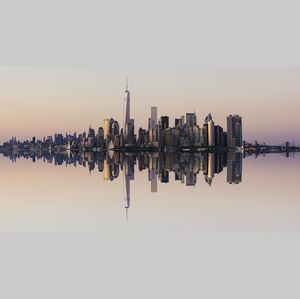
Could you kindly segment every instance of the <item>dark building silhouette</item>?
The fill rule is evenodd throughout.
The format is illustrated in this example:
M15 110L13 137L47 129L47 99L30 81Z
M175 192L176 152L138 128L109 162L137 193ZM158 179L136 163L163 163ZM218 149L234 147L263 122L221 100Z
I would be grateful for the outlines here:
M164 130L168 128L169 128L169 117L167 116L162 116L160 119L160 127Z
M240 147L243 145L242 134L242 118L238 115L229 115L227 118L227 146L230 148L236 147Z
M129 144L133 144L134 142L134 119L131 119L130 116L130 93L128 89L128 81L126 81L125 100L125 118L124 122L125 130L125 139Z
M194 113L186 113L186 125L191 126L197 125L197 121L196 114Z

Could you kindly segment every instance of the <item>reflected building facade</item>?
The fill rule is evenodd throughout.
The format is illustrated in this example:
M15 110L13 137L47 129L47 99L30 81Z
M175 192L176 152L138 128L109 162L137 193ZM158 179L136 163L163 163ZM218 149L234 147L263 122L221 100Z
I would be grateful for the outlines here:
M227 155L227 183L232 184L238 184L242 182L242 155L239 153L232 152L228 152Z
M53 163L58 166L69 165L86 167L89 172L98 171L103 174L103 180L108 182L117 179L122 175L124 182L124 208L129 209L131 202L131 190L130 182L135 179L135 169L137 164L139 171L147 170L150 187L151 192L158 192L158 181L165 184L170 182L172 177L177 181L188 186L195 186L199 182L198 177L202 174L206 183L211 187L215 175L221 173L226 166L227 168L227 182L230 184L237 184L242 182L242 161L243 157L240 152L184 152L139 152L133 153L123 152L105 151L95 152L91 151L81 152L70 152L60 153L23 151L16 153L10 152L9 154L5 153L3 155L15 162L20 158L30 159L34 162L41 160L48 163Z

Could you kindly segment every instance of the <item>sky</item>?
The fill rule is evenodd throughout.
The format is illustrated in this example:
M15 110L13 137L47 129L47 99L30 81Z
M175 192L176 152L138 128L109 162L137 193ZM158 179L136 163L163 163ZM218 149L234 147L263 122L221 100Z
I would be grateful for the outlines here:
M297 1L134 1L59 1L45 2L29 0L25 3L21 1L12 1L1 4L0 15L1 46L0 51L0 122L0 143L13 136L23 139L33 136L41 137L60 132L80 132L87 129L90 124L96 128L102 125L103 118L111 116L122 122L125 81L129 77L129 86L132 96L132 114L138 126L146 126L151 106L158 106L159 115L170 114L172 125L174 117L196 110L200 125L210 111L215 121L225 127L226 116L233 113L243 116L244 138L248 141L256 140L275 144L290 140L300 143L299 120L298 116L300 89L300 42L298 38L299 19Z

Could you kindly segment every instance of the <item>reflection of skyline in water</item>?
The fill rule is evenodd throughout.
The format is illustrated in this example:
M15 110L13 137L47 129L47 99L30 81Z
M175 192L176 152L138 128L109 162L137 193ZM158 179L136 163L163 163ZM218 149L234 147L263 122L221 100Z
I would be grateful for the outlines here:
M209 152L199 152L195 153L187 152L172 152L168 153L162 152L152 152L148 153L140 152L115 152L109 151L105 152L68 152L60 153L42 152L40 153L28 152L4 154L14 162L21 158L31 159L34 162L41 160L46 163L51 163L58 166L62 165L71 166L82 166L87 168L89 172L96 171L102 173L104 181L112 181L116 179L122 179L124 183L124 206L127 211L130 206L130 181L135 180L135 168L137 167L138 171L147 171L151 192L158 192L158 182L163 183L169 183L170 177L170 173L174 173L175 181L184 184L188 187L195 186L200 176L203 175L205 182L209 185L211 185L215 176L220 173L226 168L227 174L227 183L232 184L238 184L242 182L242 153L238 152L228 152L224 151L215 153Z
M64 152L59 155L52 154L51 164L37 152L14 152L13 156L17 163L10 161L11 153L7 156L0 155L2 189L1 194L1 228L3 232L62 231L66 232L91 231L119 231L139 231L145 229L160 233L161 229L200 231L290 231L299 230L300 225L297 211L300 207L299 196L299 154L295 154L295 160L291 155L288 160L284 154L253 155L242 160L242 183L230 185L227 181L227 173L230 163L228 153L222 170L218 175L215 171L210 186L205 180L210 164L208 153L198 153L194 154L190 153L136 153L116 155L112 152L107 161L105 152L83 153L74 153ZM200 157L204 161L203 170L196 174L196 185L186 186L187 182L186 170L191 169L189 178L195 170ZM166 168L170 161L175 161L172 168L180 171L170 171ZM82 165L76 162L77 167L64 161L73 162L80 159ZM128 227L123 227L127 213L129 217ZM117 159L121 156L124 162L122 168ZM161 182L168 172L168 183ZM178 179L183 172L184 184ZM163 164L151 166L150 161ZM149 168L139 171L144 166L149 164ZM127 167L134 162L132 171ZM216 169L218 160L215 156L215 165ZM161 169L164 165L164 177ZM125 178L128 184L126 191ZM151 160L151 155L157 158ZM129 202L130 208L125 208Z

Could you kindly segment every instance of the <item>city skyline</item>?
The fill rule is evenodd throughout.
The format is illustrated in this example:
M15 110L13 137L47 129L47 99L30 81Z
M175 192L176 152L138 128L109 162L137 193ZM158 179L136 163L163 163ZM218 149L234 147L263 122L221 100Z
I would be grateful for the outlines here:
M246 143L243 139L242 135L242 118L235 114L227 116L227 132L213 121L211 113L206 116L203 125L197 123L197 117L196 112L188 112L176 118L173 126L168 115L163 115L158 118L158 108L151 105L151 113L148 119L148 127L135 129L135 119L131 117L130 113L131 109L130 92L128 86L128 79L127 77L123 109L123 118L120 126L119 122L111 117L108 117L103 120L103 126L94 129L90 126L87 132L78 133L74 132L73 134L67 133L63 134L57 132L53 135L44 136L41 140L34 136L29 140L21 141L15 136L3 143L4 151L52 151L61 152L67 150L76 150L83 151L90 150L94 151L99 150L123 150L127 151L138 150L152 150L156 151L167 150L209 150L236 150L240 151L246 147Z
M244 128L244 139L252 142L256 139L260 142L266 142L270 144L277 144L287 140L299 142L298 118L296 114L300 92L296 79L300 73L297 68L261 69L242 68L212 69L208 68L197 71L178 71L175 75L167 77L165 72L158 78L148 76L153 74L145 71L143 81L132 72L130 79L132 98L132 104L131 114L135 119L135 127L147 127L148 109L152 106L158 106L161 115L168 114L172 120L182 111L196 111L198 118L205 118L208 112L212 112L214 118L221 126L226 127L226 121L222 116L232 113L232 109L245 117ZM110 116L120 121L123 117L122 98L124 79L117 75L115 81L109 82L113 74L108 71L106 79L104 73L96 69L48 69L8 68L1 78L3 82L1 93L3 104L0 114L2 120L7 125L0 127L0 143L16 135L21 139L27 139L34 135L40 138L44 135L49 135L56 131L65 132L83 131L90 124L94 127L99 126L104 118ZM274 131L274 126L283 114L290 116L285 119L285 125L278 127ZM255 120L258 116L263 120L258 124ZM177 83L171 88L171 83Z
M176 118L172 127L168 114L158 117L158 108L151 105L151 113L148 119L148 127L144 128L140 127L136 133L135 126L135 119L131 117L130 110L131 112L130 92L128 86L128 79L126 79L126 86L123 107L123 127L121 127L118 121L110 117L104 119L102 127L94 129L90 126L88 132L68 134L56 133L53 135L44 136L41 140L34 136L29 140L21 141L15 136L3 143L3 147L4 151L53 151L60 152L68 150L79 151L115 150L130 151L137 150L156 151L169 150L173 151L182 150L231 150L240 151L247 146L242 137L242 118L238 115L231 115L227 116L227 133L220 125L215 125L211 113L206 116L203 125L197 123L197 119L196 112L189 112Z

